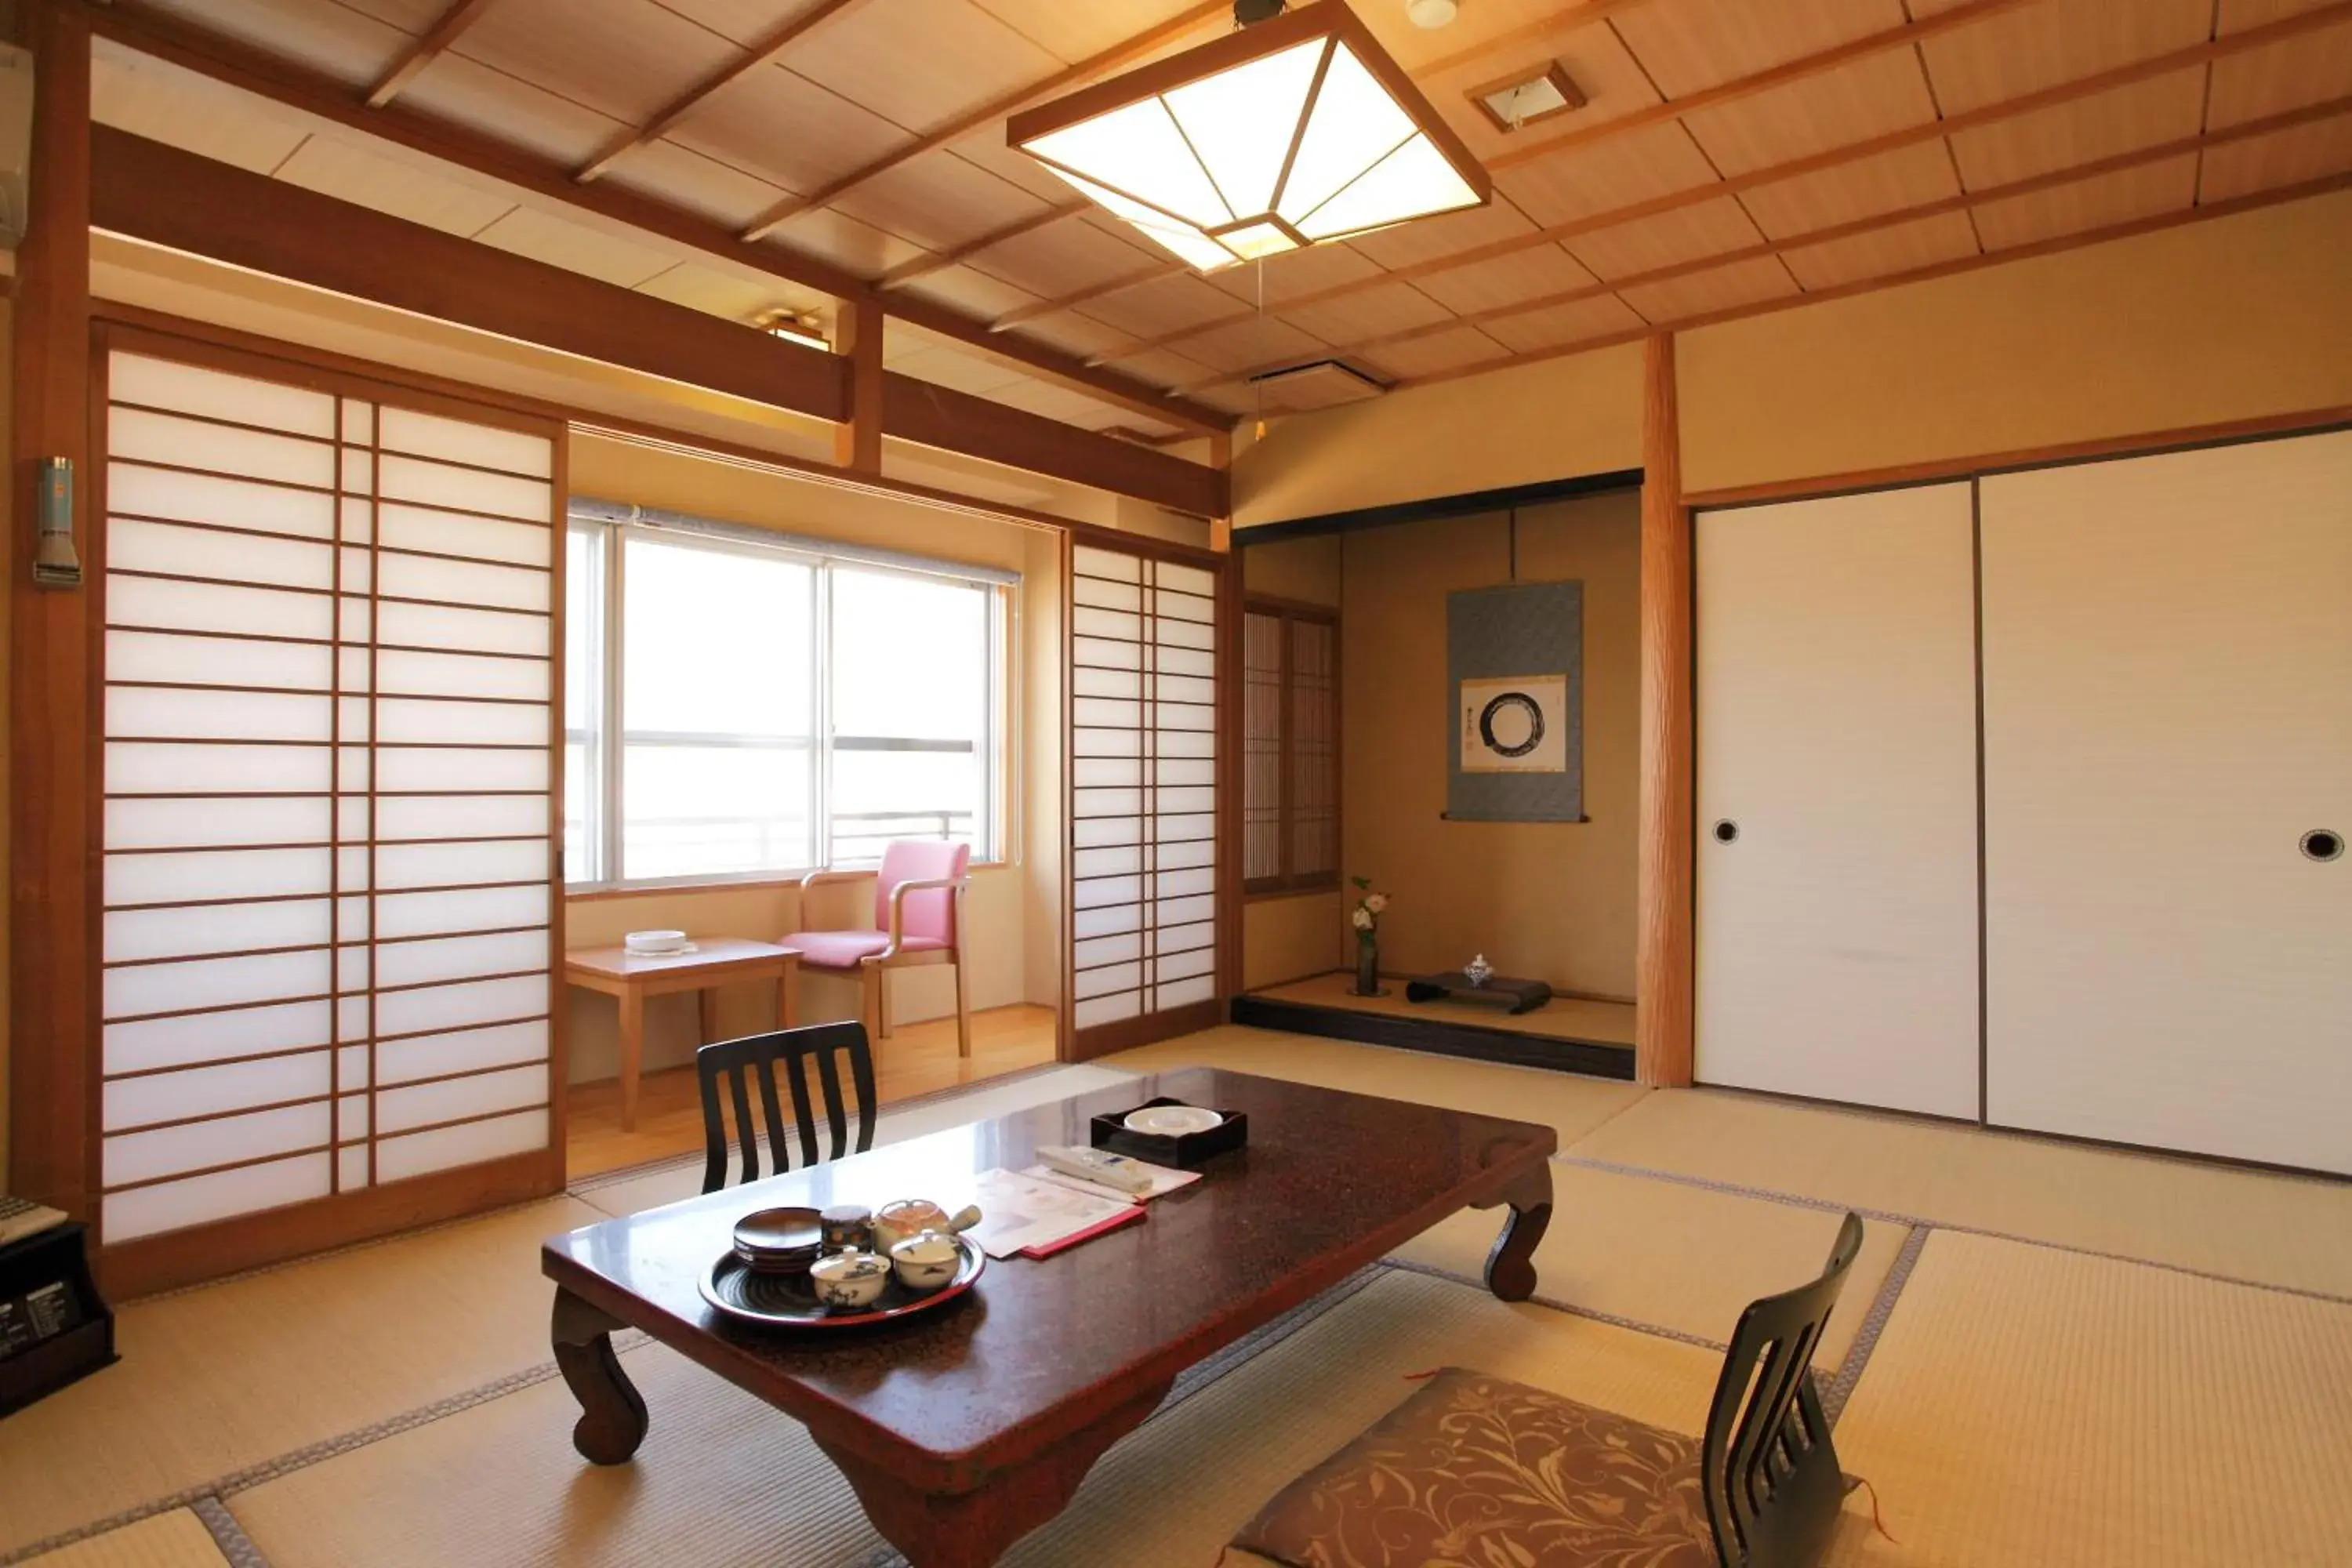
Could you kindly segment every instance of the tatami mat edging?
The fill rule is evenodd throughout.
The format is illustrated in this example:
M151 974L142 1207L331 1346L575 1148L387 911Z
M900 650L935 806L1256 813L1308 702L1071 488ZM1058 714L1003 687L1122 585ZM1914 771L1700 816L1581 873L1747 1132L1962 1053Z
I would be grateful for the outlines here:
M190 1507L205 1525L231 1568L269 1568L267 1560L218 1497L206 1497L194 1501Z
M1907 1231L1902 1247L1864 1316L1856 1337L1836 1375L1819 1390L1827 1421L1834 1428L1853 1394L1932 1232L1927 1226L1914 1226Z
M551 1359L439 1400L125 1509L106 1517L0 1554L0 1568L116 1530L172 1509L185 1507L202 1512L202 1507L325 1460L560 1376L560 1366ZM648 1342L647 1336L634 1329L612 1336L616 1354Z
M1978 1237L2105 1260L2136 1265L2220 1283L2279 1293L2338 1305L2352 1305L2352 1296L2273 1281L2263 1280L2133 1254L2084 1247L2033 1236L1790 1193L1780 1192L1676 1172L1584 1156L1562 1154L1554 1157L1559 1163L1609 1173L1659 1181L1830 1213L1854 1213L1866 1220Z

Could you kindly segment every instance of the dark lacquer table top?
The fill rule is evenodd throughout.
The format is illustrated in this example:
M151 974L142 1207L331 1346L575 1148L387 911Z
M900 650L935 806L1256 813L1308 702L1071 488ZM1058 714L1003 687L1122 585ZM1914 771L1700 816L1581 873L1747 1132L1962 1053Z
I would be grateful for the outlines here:
M1557 1148L1552 1128L1212 1069L1191 1068L1138 1080L573 1231L545 1243L543 1270L562 1285L788 1411L822 1435L915 1480L953 1490L1129 1399L1496 1189L1497 1173L1539 1168ZM1247 1114L1249 1146L1209 1162L1202 1181L1150 1203L1146 1219L1043 1260L992 1259L971 1297L936 1311L880 1327L797 1334L735 1323L704 1303L698 1284L743 1214L766 1206L933 1197L951 1210L971 1196L978 1172L1030 1166L1039 1144L1087 1144L1092 1114L1131 1108L1159 1094Z

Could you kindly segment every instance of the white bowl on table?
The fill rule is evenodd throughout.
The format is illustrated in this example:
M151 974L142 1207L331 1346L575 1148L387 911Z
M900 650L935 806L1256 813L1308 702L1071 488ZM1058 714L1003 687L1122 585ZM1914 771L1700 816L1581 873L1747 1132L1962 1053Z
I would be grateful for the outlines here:
M687 933L681 931L644 931L626 933L624 942L625 950L630 953L648 956L680 953L692 950Z
M1203 1108L1182 1105L1149 1106L1128 1113L1123 1120L1123 1125L1129 1131L1152 1136L1173 1137L1206 1131L1222 1124L1223 1117L1216 1111Z

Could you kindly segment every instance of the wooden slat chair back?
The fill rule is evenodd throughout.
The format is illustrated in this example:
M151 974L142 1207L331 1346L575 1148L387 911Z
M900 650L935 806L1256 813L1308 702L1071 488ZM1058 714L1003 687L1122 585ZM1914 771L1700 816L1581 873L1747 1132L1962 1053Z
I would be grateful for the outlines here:
M1751 1302L1739 1320L1717 1386L1703 1440L1702 1489L1723 1568L1793 1568L1820 1563L1835 1527L1846 1488L1811 1370L1811 1356L1864 1238L1862 1220L1847 1214L1821 1277L1803 1287Z
M759 1131L753 1121L751 1080L755 1079L775 1174L789 1171L793 1140L788 1138L778 1078L791 1100L801 1166L805 1167L871 1148L877 1109L872 1052L865 1025L855 1020L814 1025L706 1045L698 1050L696 1061L706 1135L707 1158L702 1191L709 1194L727 1185L728 1134L720 1106L720 1083L724 1080L739 1138L741 1184L761 1176ZM808 1074L812 1066L815 1070L830 1143L821 1155ZM855 1104L845 1098L843 1074L845 1061ZM854 1114L856 1126L853 1141L849 1124Z

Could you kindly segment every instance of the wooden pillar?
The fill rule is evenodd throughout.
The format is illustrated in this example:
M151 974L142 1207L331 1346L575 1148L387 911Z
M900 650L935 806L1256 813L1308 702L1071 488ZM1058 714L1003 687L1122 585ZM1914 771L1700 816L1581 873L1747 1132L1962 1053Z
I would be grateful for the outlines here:
M1226 515L1210 518L1210 548L1221 552L1233 550L1231 474L1233 456L1233 438L1231 431L1218 431L1208 437L1207 463L1225 475L1224 494Z
M883 425L885 316L878 300L870 298L837 300L835 352L848 360L848 417L836 427L835 464L857 473L880 476Z
M1643 1085L1686 1088L1693 1081L1694 905L1693 595L1692 524L1682 500L1674 336L1654 335L1644 343L1643 463L1640 557L1641 731L1639 766L1636 1077Z
M87 503L90 485L89 152L90 53L87 19L79 8L44 1L25 7L24 40L36 55L28 223L17 257L13 330L14 444L8 504L10 891L9 909L9 1192L85 1217L93 1205L96 1059L94 907L100 870L92 841L91 621L96 570ZM92 581L80 587L33 585L39 463L49 457L71 461L76 547Z
M1244 899L1243 648L1243 553L1234 547L1230 517L1210 519L1211 547L1222 552L1217 575L1215 677L1218 700L1215 832L1218 871L1214 892L1218 924L1218 999L1222 1006L1242 989ZM1233 447L1230 432L1210 436L1208 461L1228 477L1227 502Z

